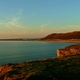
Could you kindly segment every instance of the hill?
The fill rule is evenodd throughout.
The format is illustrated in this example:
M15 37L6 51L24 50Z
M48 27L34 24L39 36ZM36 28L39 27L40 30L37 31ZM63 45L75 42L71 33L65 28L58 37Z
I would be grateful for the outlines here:
M53 59L55 58L41 60L31 61L20 63L12 64L10 63L0 66L0 80L80 80L80 54L75 54L77 55L71 55L60 58L57 58Z
M42 40L47 40L60 39L80 39L80 31L73 31L75 32L63 33L54 33L50 34L47 36L41 39Z

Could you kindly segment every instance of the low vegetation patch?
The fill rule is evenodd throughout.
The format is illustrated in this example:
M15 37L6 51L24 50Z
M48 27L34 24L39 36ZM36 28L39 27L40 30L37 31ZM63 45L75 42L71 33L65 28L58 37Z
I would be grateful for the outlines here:
M45 59L41 60L31 61L15 64L8 64L2 66L6 66L7 65L9 67L11 66L12 69L9 71L2 73L0 73L0 79L3 80L80 80L80 54L75 54L77 55L64 56L66 57L58 58Z

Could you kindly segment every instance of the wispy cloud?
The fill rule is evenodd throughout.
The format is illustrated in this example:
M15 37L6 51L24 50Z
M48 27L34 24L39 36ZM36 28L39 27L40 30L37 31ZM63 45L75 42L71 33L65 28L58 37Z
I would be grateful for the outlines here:
M28 29L27 25L25 26L20 23L20 21L22 17L23 13L23 9L20 9L20 10L16 12L16 14L14 14L14 13L9 15L9 17L5 16L6 20L0 21L0 33L5 34L26 34L28 32L29 28Z
M24 26L19 23L19 18L13 18L11 22L10 20L7 24L8 29L15 33L16 34L26 34L28 30L29 30L27 26Z
M19 26L18 21L20 19L16 18L13 18L12 20L6 23L6 25L8 25L15 26L15 27Z
M0 21L0 33L6 34L10 34L8 33L13 34L26 34L28 30L29 30L27 26L23 26L20 22L21 16L20 16L22 13L22 9L18 14L19 16L16 17L16 15L10 15L12 16L8 18L7 21Z
M48 26L49 26L50 22L49 23L41 25L40 27L40 31L43 32L45 32L46 31Z

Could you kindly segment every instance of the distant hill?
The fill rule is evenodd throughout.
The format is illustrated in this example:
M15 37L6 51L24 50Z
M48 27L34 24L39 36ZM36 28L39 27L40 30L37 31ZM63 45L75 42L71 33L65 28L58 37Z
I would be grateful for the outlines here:
M50 34L47 36L41 39L43 40L47 40L60 39L80 39L80 31L73 31L75 32L63 33L54 33Z

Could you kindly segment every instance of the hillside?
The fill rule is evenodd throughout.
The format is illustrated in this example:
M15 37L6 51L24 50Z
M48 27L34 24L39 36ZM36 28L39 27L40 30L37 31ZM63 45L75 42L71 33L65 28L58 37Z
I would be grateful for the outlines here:
M80 80L80 54L76 54L78 55L74 55L66 56L61 58L57 58L53 59L55 58L41 60L31 61L20 63L13 64L9 63L2 66L0 66L0 80Z
M47 40L60 39L80 39L80 31L73 31L75 32L63 33L54 33L50 34L47 36L41 39L43 40Z

